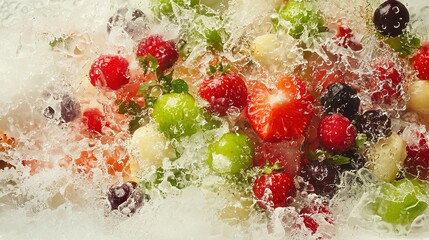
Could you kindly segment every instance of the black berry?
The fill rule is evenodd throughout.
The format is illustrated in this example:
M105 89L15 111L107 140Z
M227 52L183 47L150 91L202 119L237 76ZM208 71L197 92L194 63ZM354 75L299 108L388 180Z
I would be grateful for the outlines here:
M109 18L107 26L107 32L110 33L113 27L120 27L134 39L139 40L140 36L144 30L148 28L148 26L146 23L146 17L142 10L136 9L129 10L128 8L119 8L113 16Z
M383 137L387 137L391 135L392 131L392 127L391 120L389 116L386 112L379 110L370 110L357 117L356 124L357 129L358 133L362 133L367 136L368 140L375 141Z
M359 98L356 90L352 87L346 84L342 83L335 83L328 86L324 92L321 98L321 103L323 107L325 114L335 113L339 113L344 116L351 120L353 120L359 109L360 103L360 98Z
M349 151L342 153L342 155L350 159L350 163L341 165L338 166L340 171L342 172L344 171L348 171L359 170L359 169L364 167L365 163L365 162L362 156L354 149L350 149Z
M143 192L139 188L137 183L129 181L125 183L121 184L114 185L110 187L107 196L110 204L111 210L118 210L123 213L127 215L131 215L131 214L136 212L136 210L142 206L144 196Z
M402 34L404 30L407 26L409 22L409 13L407 9L403 4L398 1L394 0L387 0L378 7L374 12L373 21L378 32L385 36L392 37L396 37Z
M335 194L337 190L337 186L340 182L339 173L336 167L333 165L324 161L321 162L315 161L311 162L302 169L300 175L303 179L314 187L314 193L323 196L331 197Z
M76 119L80 114L80 104L77 102L71 97L67 95L65 95L62 100L60 104L61 108L61 118L65 123L70 122Z

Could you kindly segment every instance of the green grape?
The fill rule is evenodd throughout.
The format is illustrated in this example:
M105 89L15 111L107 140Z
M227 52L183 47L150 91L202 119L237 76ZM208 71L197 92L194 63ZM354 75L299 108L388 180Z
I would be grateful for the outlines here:
M411 180L405 178L394 182L392 184L386 183L383 184L380 189L380 196L377 197L373 206L376 214L381 217L383 221L397 225L408 225L412 223L414 219L423 213L426 209L428 204L424 201L427 197L424 185L415 179Z
M273 18L272 21L275 28L280 29L285 27L283 21L286 21L290 23L289 34L296 39L300 38L304 31L308 31L309 36L313 36L320 32L325 30L324 23L322 16L311 6L311 2L307 1L289 0L284 7L279 10L278 14L278 18Z
M197 105L195 99L190 95L186 93L169 93L159 97L154 104L152 116L154 120L159 126L160 131L166 134L170 138L179 138L183 136L189 136L197 132L200 128L200 120L202 120L202 111Z
M251 166L253 161L254 147L247 135L235 133L226 133L218 140L209 145L209 153L207 158L207 162L210 168L214 171L221 174L235 174L240 172L240 170L247 168Z
M172 2L173 3L182 8L189 9L198 6L200 1L198 0L152 0L152 8L155 13L158 17L164 17L173 18L174 16L173 6Z

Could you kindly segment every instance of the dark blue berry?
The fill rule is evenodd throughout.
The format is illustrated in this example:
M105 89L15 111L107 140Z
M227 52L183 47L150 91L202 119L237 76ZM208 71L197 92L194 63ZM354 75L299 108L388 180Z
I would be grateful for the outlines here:
M335 83L328 86L324 92L321 98L321 103L323 107L325 114L335 113L339 113L344 116L351 120L355 117L359 109L360 103L360 99L358 95L356 90L352 87L344 83Z
M355 123L358 133L362 133L367 136L368 140L375 141L383 137L387 137L391 135L392 131L392 127L391 120L388 114L381 110L370 110L357 117L356 124Z
M378 32L385 36L390 37L396 37L402 34L404 30L407 26L409 22L409 13L407 9L403 4L398 1L394 0L387 0L378 7L375 11L373 17L373 22Z
M300 175L303 179L314 187L314 193L323 196L331 197L337 192L337 187L340 183L339 171L337 169L334 165L324 161L320 162L314 161L308 164L302 168Z

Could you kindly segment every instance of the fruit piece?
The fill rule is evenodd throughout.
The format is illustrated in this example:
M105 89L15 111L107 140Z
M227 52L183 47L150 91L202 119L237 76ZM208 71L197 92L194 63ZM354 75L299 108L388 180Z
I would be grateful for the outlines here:
M152 0L151 3L153 10L158 17L160 18L164 16L167 17L171 18L175 16L175 12L174 10L176 6L180 7L181 8L188 9L194 7L198 5L200 1L198 0L188 0L190 1L184 0Z
M107 194L108 200L110 204L111 210L118 210L122 213L129 216L134 213L142 206L143 200L143 194L137 183L129 181L122 184L117 184L110 187Z
M177 156L174 148L173 148L168 140L162 133L158 131L156 124L150 123L146 125L137 129L134 133L131 139L131 154L130 165L131 175L135 177L139 178L142 170L148 169L152 166L158 167L162 166L163 160L168 159L173 159Z
M101 135L102 131L102 127L107 125L106 120L104 116L100 110L96 108L89 108L91 109L87 109L83 112L83 116L82 120L85 125L86 125L88 130L92 132L100 133Z
M129 35L135 40L139 39L139 38L144 32L144 31L148 29L148 25L146 23L146 17L144 13L140 9L136 9L120 8L113 16L109 18L107 25L107 32L110 33L113 27L119 27Z
M289 35L285 34L267 34L256 37L253 41L252 50L252 55L255 60L264 67L274 71L279 70L284 70L285 67L292 69L295 64L296 66L297 59L303 58L300 55L301 50L296 47L298 45L297 41Z
M199 95L204 99L210 103L209 111L216 114L222 116L226 115L228 110L232 108L236 108L241 112L246 105L247 101L247 89L246 85L244 81L239 75L231 73L221 74L223 75L211 77L203 82L199 90Z
M399 53L400 56L404 58L409 57L414 51L420 47L420 40L416 35L412 35L406 32L397 37L388 37L382 38L383 42L390 46L395 52Z
M303 220L304 226L310 230L312 235L316 233L318 229L320 224L333 224L334 219L333 218L333 214L328 210L327 206L320 205L322 206L318 206L306 207L302 208L299 213L299 217L303 218Z
M427 44L423 44L420 48L415 54L412 59L412 65L413 69L417 71L417 77L422 80L429 80L429 43L425 43Z
M389 137L392 132L392 127L391 120L388 114L381 110L370 110L357 117L356 124L357 129L358 133L364 133L369 140L375 141L383 137Z
M397 70L392 63L390 63L386 66L380 66L376 68L375 75L375 82L370 84L376 85L373 90L374 91L371 96L372 100L377 103L383 103L387 104L391 103L391 101L399 98L401 94L401 87L402 89L401 83L404 79L404 75Z
M284 8L280 9L278 19L273 19L273 22L277 28L281 28L282 21L287 21L290 23L290 27L287 32L294 38L300 38L302 34L306 32L309 36L313 36L325 29L323 25L324 23L322 16L312 6L313 2L307 1L290 0L285 4Z
M186 93L171 93L169 94L165 94L159 97L154 104L152 116L155 122L159 124L159 129L170 138L176 138L184 136L189 136L197 132L200 128L199 124L202 117L202 112L196 104L195 99L190 95Z
M138 58L142 58L146 57L150 55L156 59L158 64L158 71L162 72L168 69L174 65L178 58L178 53L176 49L175 42L171 40L165 41L162 36L154 35L144 39L138 44L137 49L136 55Z
M235 133L226 133L218 140L209 145L209 151L208 156L206 161L211 169L217 173L223 174L224 173L231 174L235 174L240 172L240 170L245 169L251 166L253 161L254 149L253 145L247 135Z
M325 146L328 150L340 153L346 151L352 147L355 141L356 135L356 129L354 125L350 121L350 120L340 114L332 114L322 118L319 124L318 130L320 142Z
M90 173L92 169L97 169L98 161L97 157L95 156L94 155L93 151L82 151L80 155L77 159L76 158L72 164L73 173L74 172L80 174L88 174Z
M412 111L416 112L416 113L425 115L429 114L429 81L423 80L418 80L409 84L407 90L407 94L409 95L409 99L407 103L407 108Z
M80 104L74 99L68 95L64 95L60 104L61 110L61 119L65 122L67 123L72 121L76 119L80 114Z
M250 92L248 97L247 116L252 127L261 139L267 141L276 142L298 137L305 131L313 115L313 98L309 93L303 82L299 79L293 76L285 75L279 79L277 89L268 89L267 86L260 82L256 82Z
M399 171L399 166L402 166L404 161L406 157L406 144L397 133L393 133L390 137L379 140L375 145L368 149L367 155L369 164L368 167L377 178L382 181L390 182L394 180L396 176Z
M261 168L265 167L268 163L269 166L273 166L277 163L281 167L285 169L283 171L293 177L297 175L301 167L301 157L302 153L301 149L302 145L302 142L296 141L284 141L276 143L262 141L255 144L255 155L253 165Z
M364 167L365 165L365 161L359 152L355 149L351 149L347 151L341 154L341 155L350 159L350 163L339 165L338 167L341 172L345 171L349 171L358 170Z
M314 187L314 193L323 196L332 197L337 190L337 185L341 184L340 183L339 173L335 166L325 161L320 162L318 161L313 161L302 168L300 175L303 179Z
M272 173L259 176L253 183L253 193L259 207L264 209L268 209L288 206L291 202L291 198L295 197L296 191L293 178L287 174L283 172L272 172Z
M387 0L380 5L375 11L373 17L373 22L378 32L385 36L392 37L396 37L402 34L407 26L409 22L409 13L407 9L403 4L396 0Z
M429 148L426 137L422 134L420 134L419 139L417 145L410 145L406 146L407 156L404 163L404 168L406 172L412 175L417 177L422 180L429 180Z
M118 89L129 82L129 78L128 69L129 64L127 60L123 57L111 55L102 55L97 59L96 59L92 65L89 73L90 81L93 86L98 86L107 87L113 90L117 90Z
M341 46L345 48L349 48L353 50L354 51L358 51L362 49L363 48L361 44L356 42L354 39L354 36L351 29L347 27L340 23L337 27L337 30L335 40L339 46Z
M353 119L357 113L359 109L360 103L360 99L358 95L356 90L352 87L344 83L335 83L328 86L324 92L321 98L321 103L323 107L325 114L334 113L339 113L344 116L350 119Z
M375 197L375 202L372 206L375 214L381 217L383 221L397 225L409 225L420 215L426 210L427 206L426 202L428 196L425 190L426 186L415 179L411 180L406 178L390 183L381 184L379 196Z

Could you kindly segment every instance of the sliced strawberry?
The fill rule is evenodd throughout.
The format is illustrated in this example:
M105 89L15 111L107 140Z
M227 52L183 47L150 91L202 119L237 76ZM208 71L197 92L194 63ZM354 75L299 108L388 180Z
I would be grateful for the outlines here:
M306 87L302 81L295 77L286 75L279 79L278 85L277 89L268 89L266 85L260 82L255 83L248 97L247 116L252 127L261 139L272 142L277 142L298 137L305 131L313 115L313 98L308 92Z

